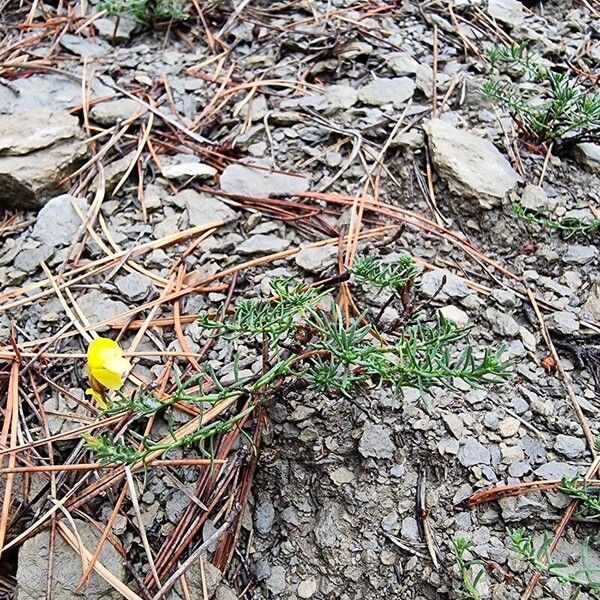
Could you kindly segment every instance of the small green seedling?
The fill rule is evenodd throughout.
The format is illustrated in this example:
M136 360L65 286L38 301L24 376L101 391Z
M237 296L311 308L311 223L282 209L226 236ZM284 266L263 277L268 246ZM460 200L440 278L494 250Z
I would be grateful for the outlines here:
M497 101L501 106L509 111L522 133L526 141L535 145L546 145L553 142L555 151L570 149L576 144L584 142L596 142L600 140L600 93L592 91L583 82L572 74L567 66L563 69L548 67L542 64L541 60L528 50L526 43L505 48L496 48L488 52L488 58L492 66L496 71L496 76L484 82L481 88L482 93ZM513 81L500 78L499 70L502 65L516 70L529 86L517 86Z

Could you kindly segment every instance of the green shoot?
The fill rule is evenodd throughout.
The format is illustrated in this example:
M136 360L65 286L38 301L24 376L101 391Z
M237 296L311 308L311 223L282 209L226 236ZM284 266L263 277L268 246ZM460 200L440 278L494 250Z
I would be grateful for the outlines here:
M452 540L455 562L460 572L461 582L461 587L460 592L463 597L472 600L483 600L477 588L479 583L485 574L482 560L469 558L466 555L472 546L471 542L463 538L456 538ZM473 576L474 571L473 567L480 567Z
M554 577L562 584L571 584L581 589L600 592L600 569L591 565L589 558L589 541L585 540L582 547L582 563L580 568L575 567L564 563L552 562L550 548L552 538L546 534L540 546L536 548L532 538L526 534L522 528L510 532L511 549L536 571L547 577Z
M559 231L565 234L565 238L568 239L574 236L585 235L593 235L600 232L600 219L594 219L589 221L573 218L552 219L544 216L537 212L524 208L520 203L514 203L511 208L516 216L529 222L552 230Z
M600 489L597 487L592 487L588 486L585 480L582 480L578 477L571 478L564 476L561 482L561 491L572 499L579 501L583 509L580 511L583 517L597 518L600 514Z
M535 143L555 142L569 146L586 141L594 142L600 139L600 93L591 92L566 70L564 72L545 67L527 49L526 43L508 48L494 49L488 53L488 59L493 67L498 69L502 64L518 69L525 78L536 84L535 90L526 91L509 81L502 81L497 77L484 82L481 87L482 93L493 99L510 112L513 118L529 139Z
M408 284L413 282L419 276L419 270L411 256L406 255L401 257L397 264L384 264L370 256L356 258L352 271L359 280L372 284L379 292L386 288L398 293L402 291Z
M177 0L101 0L98 6L98 10L106 11L108 15L112 16L129 18L143 25L149 25L154 22L170 20L177 21L184 21L188 16L183 5Z

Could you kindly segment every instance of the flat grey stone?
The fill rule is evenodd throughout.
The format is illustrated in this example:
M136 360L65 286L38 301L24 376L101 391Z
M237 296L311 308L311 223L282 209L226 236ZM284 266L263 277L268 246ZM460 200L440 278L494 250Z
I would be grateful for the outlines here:
M65 111L46 108L40 108L39 110L26 112L18 118L13 115L0 115L0 154L13 156L27 154L39 149L49 147L59 141L82 137L78 119Z
M290 245L290 241L278 237L270 234L257 234L251 236L239 245L236 249L237 252L242 255L265 254L280 252L286 249Z
M504 337L516 337L519 333L520 328L517 322L512 315L503 312L491 307L486 309L485 314L486 318L491 325L494 332Z
M286 587L286 575L285 568L279 565L277 565L272 568L271 573L267 581L267 586L270 592L274 594L281 594L285 591Z
M114 124L118 121L128 119L137 113L142 113L146 111L145 107L138 102L130 98L119 98L117 99L98 103L91 108L90 113L91 118L98 123L109 126Z
M162 166L162 176L168 179L188 179L192 177L206 178L214 176L217 172L215 168L209 165L200 162L191 157L193 159L181 160L170 163L165 161Z
M558 434L554 444L554 449L570 459L574 459L582 457L586 452L586 445L583 439L568 435Z
M81 219L73 207L73 203L80 208L84 217L90 205L85 198L79 198L66 194L50 199L42 208L38 214L31 236L41 241L42 245L54 248L70 244L82 225Z
M433 162L439 174L448 184L451 190L460 195L474 200L483 208L488 209L503 203L509 191L513 190L522 178L513 169L508 161L491 142L459 129L440 119L432 119L424 127L427 134Z
M524 188L521 197L521 205L527 209L542 212L547 212L552 210L556 207L557 201L549 198L543 188L537 185L529 184Z
M416 74L419 67L419 63L411 54L403 52L398 52L388 57L386 60L388 67L398 76L407 76Z
M220 200L207 194L201 194L193 190L185 190L176 195L179 201L182 200L188 212L190 226L198 226L207 225L216 221L230 221L236 217L236 212L226 204Z
M436 299L442 301L451 298L463 298L469 295L470 291L465 281L446 269L436 269L426 272L422 275L420 290L423 295L430 298L436 295Z
M82 574L81 558L59 534L55 536L51 597L62 600L118 600L123 597L107 582L93 571L87 584L80 591L76 590ZM24 542L19 550L17 576L17 589L16 600L40 600L45 593L48 577L50 530L43 530L42 532ZM125 577L124 561L111 543L105 543L98 559L119 581L124 581ZM75 519L77 530L84 546L90 553L94 552L100 537L100 531L91 524Z
M517 26L523 23L525 16L523 4L518 0L488 0L488 6L487 11L490 16L510 26Z
M120 293L128 299L131 300L141 300L147 297L153 286L149 278L146 276L136 271L120 277L116 278L115 285Z
M239 164L227 165L220 178L220 187L225 192L242 196L249 196L268 197L274 195L291 195L308 190L310 181L305 177L275 172L268 169Z
M577 145L575 151L576 156L586 169L594 173L600 173L600 144L592 143L583 143Z
M345 85L332 85L326 87L323 92L328 103L328 107L334 109L347 109L353 106L358 101L358 92L353 87Z
M598 322L600 323L600 276L592 285L582 308L581 313L582 318Z
M593 246L586 246L578 244L570 244L563 256L563 261L569 264L584 265L593 260L598 254L598 249Z
M115 17L105 17L94 20L93 25L99 35L108 40L122 41L126 41L130 39L132 34L139 26L135 21L124 17L117 18Z
M78 306L89 321L94 324L116 317L128 309L127 305L119 300L114 300L107 295L98 290L91 290L77 299Z
M42 262L48 260L52 255L53 251L52 247L41 244L32 248L25 247L21 249L15 258L13 263L16 270L28 273L32 273L36 271Z
M265 535L269 533L273 525L275 516L275 510L273 505L267 497L265 496L260 498L255 510L255 523L257 531L262 535Z
M0 205L21 209L39 208L50 198L65 190L68 185L64 180L75 169L79 162L87 153L87 146L82 142L83 134L78 125L78 120L60 109L56 110L40 107L34 110L19 111L19 119L9 115L0 115Z
M575 314L569 311L557 311L548 316L548 323L550 328L563 334L567 335L575 333L579 330L579 322Z
M404 105L406 101L413 96L416 86L415 82L410 77L401 77L397 78L378 78L368 84L359 90L358 97L362 102L369 105L380 106L392 103L396 107L400 107Z
M304 248L295 256L295 263L305 270L312 273L319 274L328 268L335 264L337 256L337 248L333 246L320 246L322 247Z
M91 41L91 40L72 34L64 34L60 36L60 45L64 48L76 55L89 58L103 56L110 51L110 46L102 40Z
M551 461L544 464L537 468L534 472L535 475L543 479L561 479L563 476L574 477L579 474L579 469L575 466L562 462Z
M491 461L491 455L490 450L474 437L467 437L462 443L458 453L458 459L461 464L466 467L469 467L477 465L489 465Z
M366 423L359 443L359 451L362 456L366 458L370 457L384 459L391 459L396 448L391 437L392 433L391 429L383 425L370 423Z

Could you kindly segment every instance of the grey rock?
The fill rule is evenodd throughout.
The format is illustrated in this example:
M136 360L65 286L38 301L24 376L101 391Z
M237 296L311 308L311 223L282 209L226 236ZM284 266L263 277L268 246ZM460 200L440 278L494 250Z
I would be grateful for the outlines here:
M239 245L236 249L238 253L242 255L265 254L280 252L284 250L290 245L290 241L278 237L270 234L257 234L251 236Z
M281 566L277 565L272 568L271 574L267 580L267 586L270 592L274 594L281 594L285 591L286 587L286 575L285 568Z
M584 166L585 168L593 173L600 173L600 144L590 143L584 143L576 145L575 153L579 160Z
M103 125L112 126L118 121L128 119L137 113L141 113L146 110L140 103L130 98L120 98L113 100L99 103L93 106L90 111L90 115L93 120Z
M255 514L255 522L256 528L261 535L267 535L270 531L273 525L275 514L275 510L271 501L266 496L260 497L260 499L256 507Z
M568 435L558 434L554 444L554 449L570 459L574 459L582 457L586 451L586 445L583 439Z
M544 464L537 468L534 472L535 475L542 479L560 479L564 476L573 477L579 473L579 469L575 466L562 462L551 461Z
M397 78L378 78L361 88L358 93L358 98L364 103L370 105L379 106L392 103L395 107L401 107L409 99L413 96L416 85L412 79L407 77L401 77Z
M83 135L77 124L77 120L67 114L41 108L21 113L19 119L0 115L0 145L2 154L0 158L0 205L22 209L39 208L50 198L65 190L68 184L63 181L76 167L81 159L87 154L87 147L81 140Z
M470 318L468 314L459 308L453 305L447 305L440 308L440 312L444 318L453 323L459 327L466 327L470 322Z
M235 211L222 201L214 197L207 194L201 194L193 190L185 190L176 195L178 198L183 200L188 212L190 226L200 226L207 225L216 221L230 221L236 217Z
M262 120L268 112L268 107L266 97L262 95L255 95L244 107L242 112L244 119L248 119L253 122Z
M153 287L152 283L148 277L136 271L119 277L115 280L115 284L119 292L129 300L141 300L146 298Z
M395 450L395 446L391 437L392 431L387 427L379 424L367 423L364 428L359 445L359 452L365 458L370 457L384 459L392 459Z
M592 246L587 246L576 244L572 244L567 246L567 250L563 256L563 261L568 264L584 265L593 260L598 254L598 249Z
M418 523L414 517L410 516L403 519L401 529L401 534L402 538L407 540L414 541L418 541L420 537L419 532Z
M551 314L548 318L548 323L551 329L567 335L575 333L579 330L579 322L576 316L572 312L566 311L558 311Z
M40 244L35 247L30 248L26 247L21 248L14 260L14 268L18 270L27 273L35 272L40 265L42 261L46 261L53 254L53 248L42 244Z
M508 161L496 148L492 143L468 132L457 129L441 119L432 119L424 127L427 134L433 162L438 172L447 182L450 188L458 194L476 200L480 207L487 209L502 204L510 190L515 188L521 178L513 169Z
M517 496L504 498L499 500L499 505L502 513L502 517L505 522L516 522L531 518L535 515L539 515L544 508L543 504L525 496Z
M199 162L195 157L189 157L185 155L185 160L177 159L173 162L163 161L161 174L168 179L188 179L193 177L204 178L212 177L218 172L215 168L207 164Z
M154 229L153 232L155 239L161 239L177 233L179 230L180 215L175 213L167 217L158 223Z
M304 248L295 256L295 263L305 270L312 273L319 274L336 263L337 252L337 248L333 246L320 246L322 247Z
M423 274L421 282L421 293L426 297L430 298L436 295L436 299L443 301L449 298L463 298L469 295L470 292L465 280L458 277L451 272L445 269L436 269ZM442 286L445 277L445 282Z
M525 17L524 8L521 2L517 0L489 0L487 11L490 16L510 26L517 26L523 23Z
M4 86L0 86L0 114L16 114L27 113L44 109L48 109L54 112L63 112L81 103L81 84L58 74L48 74L40 75L34 74L29 77L21 77L12 81L10 89ZM114 94L113 90L95 79L91 85L91 99ZM23 123L24 119L18 119L18 123Z
M18 119L11 115L0 115L0 155L16 156L28 154L37 150L51 146L57 142L81 137L81 132L77 118L62 110L54 110L47 108L41 108L35 111L26 112Z
M519 333L519 326L515 319L510 315L491 307L486 309L485 314L486 318L490 323L494 332L504 337L516 337Z
M297 589L297 593L299 598L306 599L313 597L317 590L317 583L315 578L312 576L300 582Z
M68 395L58 391L58 393L44 402L44 408L47 414L47 421L49 430L51 435L67 432L81 426L85 418L85 411L80 403L84 400L84 394L82 388L71 388ZM84 418L81 422L77 420L77 414Z
M393 54L387 58L387 65L398 77L407 76L416 74L419 68L419 64L410 53L399 52Z
M105 194L111 194L119 183L123 176L130 168L132 161L135 160L135 150L134 150L124 156L113 161L104 167L104 182ZM96 192L101 182L100 174L98 174L90 184L90 191L94 193Z
M60 35L59 42L61 46L76 55L89 58L102 56L106 54L110 51L110 46L101 40L93 42L85 38L72 34L66 34Z
M549 198L543 188L537 185L528 184L524 189L521 196L521 205L527 209L542 212L547 212L552 210L556 207L557 201Z
M337 525L339 521L339 506L334 502L329 502L320 509L318 513L314 531L315 538L317 545L321 548L330 548L336 546L340 537L340 533Z
M205 600L205 596L203 590L203 580L206 585L208 598L216 597L216 593L219 588L222 577L222 572L204 557L202 566L204 571L204 578L202 575L202 569L199 561L192 564L185 574L187 585L188 595L184 596L179 582L174 586L172 596L169 600L183 600L183 598L189 598L189 600Z
M463 466L468 467L478 465L488 465L491 461L491 455L490 450L474 437L468 437L462 442L458 455L458 459Z
M290 195L308 190L310 181L305 177L275 172L268 169L239 164L227 165L220 178L221 189L225 192L242 196L251 196L266 197L279 194Z
M77 301L79 307L89 321L94 324L116 317L127 310L127 305L119 300L114 300L107 295L98 290L92 290L79 297Z
M70 244L82 225L81 219L73 207L73 203L79 208L85 216L89 205L86 199L67 195L62 195L49 200L42 208L38 214L33 230L32 236L40 241L43 246L54 248Z
M581 310L581 317L592 321L600 322L600 278L598 278L592 285Z
M84 597L88 600L117 600L123 597L112 586L93 571L87 584L80 590L76 590L82 574L81 558L61 536L57 535L55 539L52 575L51 597L62 600L80 600ZM44 594L48 579L50 532L46 529L32 538L26 540L19 549L16 600L39 600ZM124 561L111 543L104 543L99 560L118 580L123 581L125 577ZM76 519L75 523L84 547L92 554L100 538L100 531L91 524Z
M107 17L105 18L100 18L93 21L93 25L100 36L108 40L123 41L129 40L132 34L138 27L137 23L130 19L123 17L118 18L114 17Z
M334 109L347 109L353 106L358 101L358 92L352 87L345 85L333 85L325 88L324 95L328 103L328 107Z
M238 600L238 595L228 586L222 583L217 589L214 596L214 600Z

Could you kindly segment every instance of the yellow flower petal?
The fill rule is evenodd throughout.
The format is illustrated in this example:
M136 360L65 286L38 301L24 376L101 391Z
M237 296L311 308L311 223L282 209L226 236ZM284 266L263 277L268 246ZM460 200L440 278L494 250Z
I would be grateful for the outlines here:
M86 394L92 396L98 406L103 410L107 408L107 405L101 393L91 388L86 389Z
M88 360L88 368L91 378L107 389L116 390L120 388L124 384L123 377L131 368L130 362L123 356L123 352L118 343L111 339L99 337L93 340L88 348L87 356Z

